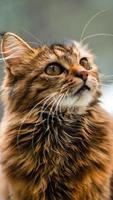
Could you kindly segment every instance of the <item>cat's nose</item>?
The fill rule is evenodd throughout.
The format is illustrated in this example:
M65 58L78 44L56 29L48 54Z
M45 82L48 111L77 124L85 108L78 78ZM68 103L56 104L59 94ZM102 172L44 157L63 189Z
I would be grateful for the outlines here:
M88 77L88 72L85 68L78 64L77 66L77 64L75 65L71 68L71 73L76 77L80 78L84 81L86 81Z
M88 76L88 72L85 70L81 70L83 71L77 71L75 75L75 76L80 78L85 81L87 80Z

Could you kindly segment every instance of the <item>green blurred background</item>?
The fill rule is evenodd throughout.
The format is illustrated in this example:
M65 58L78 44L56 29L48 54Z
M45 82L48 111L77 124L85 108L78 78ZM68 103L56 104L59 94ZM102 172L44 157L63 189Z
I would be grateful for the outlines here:
M113 34L113 0L51 0L0 0L0 31L9 31L14 32L20 36L28 42L30 42L32 46L36 46L39 40L45 43L54 42L58 42L67 39L71 39L79 41L84 27L92 17L97 13L103 11L100 15L97 15L95 19L89 24L85 32L83 37L94 34L98 34L102 33ZM95 60L100 67L101 73L109 75L113 75L113 35L106 36L100 35L85 40L84 43L88 43L90 48L92 49L96 56ZM103 105L108 111L113 112L113 87L111 83L113 82L113 76L106 76L104 79L103 95L104 94L102 99ZM0 72L0 85L2 80L3 74L3 63L1 63ZM2 115L2 105L1 107L0 115Z

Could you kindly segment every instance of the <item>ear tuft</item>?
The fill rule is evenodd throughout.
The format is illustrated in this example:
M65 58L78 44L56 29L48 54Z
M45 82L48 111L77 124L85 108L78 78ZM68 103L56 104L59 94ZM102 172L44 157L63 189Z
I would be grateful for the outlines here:
M5 61L8 66L16 65L20 64L23 60L25 55L29 52L29 53L34 51L33 50L24 40L23 40L15 34L14 33L6 32L7 33L3 32L5 33L1 33L1 35L3 38L1 44L1 49L4 61Z

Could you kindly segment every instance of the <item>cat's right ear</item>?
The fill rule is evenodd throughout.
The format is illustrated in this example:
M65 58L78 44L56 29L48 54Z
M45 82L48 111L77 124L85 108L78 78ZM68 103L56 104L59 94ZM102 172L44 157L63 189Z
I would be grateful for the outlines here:
M15 67L22 63L24 60L24 58L25 56L31 54L29 53L33 53L33 49L23 40L15 34L13 33L7 32L3 34L2 33L1 49L1 51L2 55L7 67L15 66Z

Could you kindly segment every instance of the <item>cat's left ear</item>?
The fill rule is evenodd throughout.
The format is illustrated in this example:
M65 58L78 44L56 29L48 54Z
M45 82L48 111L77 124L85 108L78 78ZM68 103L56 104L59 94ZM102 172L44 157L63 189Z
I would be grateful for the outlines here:
M4 32L3 38L1 44L1 50L3 57L3 58L5 62L8 67L17 65L21 64L21 63L23 60L25 55L33 52L33 49L23 40L15 34L14 33L6 32L5 34Z

